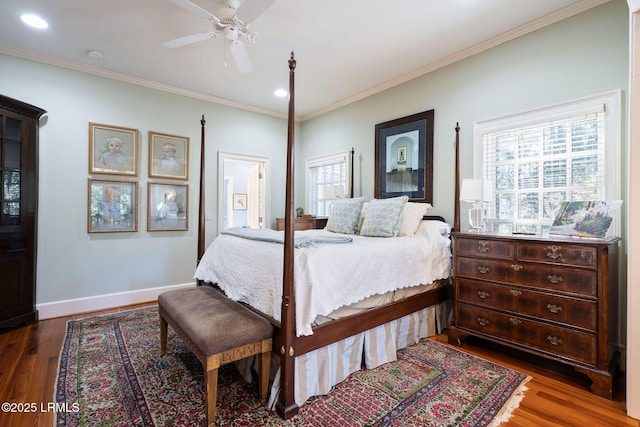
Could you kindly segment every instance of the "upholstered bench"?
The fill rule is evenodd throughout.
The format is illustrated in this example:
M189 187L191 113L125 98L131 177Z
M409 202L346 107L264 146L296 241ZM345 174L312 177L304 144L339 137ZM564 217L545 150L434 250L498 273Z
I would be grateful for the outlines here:
M201 362L204 369L207 400L207 421L209 426L215 425L218 373L218 369L221 365L243 359L250 356L260 354L259 365L259 398L265 400L267 396L273 328L270 322L239 303L230 300L209 286L197 286L162 293L158 298L158 305L160 320L161 353L165 355L167 344L167 324L171 326Z

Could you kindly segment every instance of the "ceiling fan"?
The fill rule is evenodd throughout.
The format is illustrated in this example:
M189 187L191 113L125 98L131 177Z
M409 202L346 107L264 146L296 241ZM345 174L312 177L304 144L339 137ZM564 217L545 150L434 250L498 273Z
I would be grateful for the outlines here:
M217 37L223 35L240 73L250 73L253 68L245 46L242 39L246 39L255 44L259 34L249 31L249 24L273 4L276 0L218 0L217 3L219 7L212 13L204 9L188 0L169 0L173 3L191 12L208 20L213 25L213 30L177 38L163 43L167 48L176 48ZM260 35L262 41L265 37Z

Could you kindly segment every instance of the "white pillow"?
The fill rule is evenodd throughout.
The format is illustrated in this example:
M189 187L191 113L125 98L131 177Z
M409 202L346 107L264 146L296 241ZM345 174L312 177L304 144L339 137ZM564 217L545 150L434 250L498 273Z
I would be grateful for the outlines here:
M407 195L398 197L385 199L374 199L370 201L362 227L359 234L363 236L382 237L392 237L397 235L400 216L402 210L408 199Z
M358 223L364 199L365 198L337 199L332 201L331 212L326 225L325 229L333 232L347 234L354 234Z
M369 202L364 202L361 211L359 218L358 226L356 230L356 234L359 234L363 224L369 204Z
M431 204L427 203L407 202L402 211L398 231L398 236L409 236L414 235L423 217L429 209L432 209Z

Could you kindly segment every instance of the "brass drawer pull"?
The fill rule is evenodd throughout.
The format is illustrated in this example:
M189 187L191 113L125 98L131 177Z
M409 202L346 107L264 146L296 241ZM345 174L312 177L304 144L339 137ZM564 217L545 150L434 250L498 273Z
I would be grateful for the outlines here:
M489 267L483 266L478 266L478 270L481 274L485 274L489 272L490 271Z
M488 319L480 317L479 318L478 316L477 321L481 326L488 326L490 323Z
M560 338L553 336L548 335L546 338L547 341L551 344L555 346L561 345L563 344L563 340Z
M514 296L516 296L516 297L521 295L523 293L519 290L512 289L511 291L510 289L510 293Z
M482 299L485 299L490 297L490 296L489 292L483 290L479 290L477 293L478 297Z
M522 323L522 321L516 318L509 318L509 321L514 325L518 325Z
M479 241L478 242L478 246L477 248L478 252L483 253L485 253L489 251L489 246L487 241L481 240Z
M563 254L561 253L562 247L557 245L550 245L546 248L550 251L546 253L547 257L552 259L553 260L562 260L563 258Z
M516 264L512 264L511 267L514 271L519 271L523 269L524 267L522 265Z
M547 304L546 308L552 313L557 314L563 311L562 306L557 305L553 304Z
M563 282L563 280L562 276L554 275L551 274L547 276L548 281L552 283L553 284L558 284Z

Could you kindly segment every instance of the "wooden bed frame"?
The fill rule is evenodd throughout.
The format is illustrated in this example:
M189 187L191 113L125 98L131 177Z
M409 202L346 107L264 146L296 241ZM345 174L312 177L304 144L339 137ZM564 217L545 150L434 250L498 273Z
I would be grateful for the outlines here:
M357 314L329 322L313 328L313 335L297 337L295 326L294 259L294 146L294 128L295 124L294 109L295 102L294 87L296 61L292 52L289 62L289 94L287 157L286 190L286 204L284 224L284 256L283 293L281 309L281 322L267 316L274 326L273 349L280 355L281 365L281 389L276 407L277 414L284 419L288 419L298 413L299 408L294 399L295 374L294 363L296 357L389 322L451 298L451 286L443 286L408 298ZM205 133L205 119L202 115L201 126L201 147L198 249L198 263L203 256L205 249L205 212L204 203L205 187L204 183ZM455 190L454 231L458 231L460 226L459 211L459 128L456 124L455 149L456 153L455 176ZM425 219L445 220L440 216L425 216ZM353 197L353 180L351 191Z

